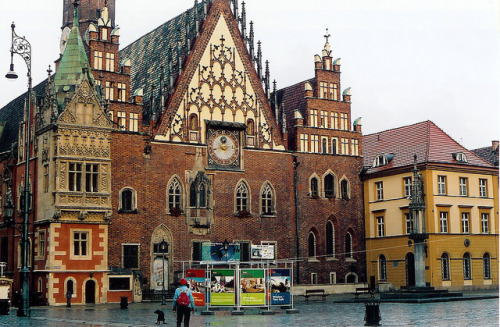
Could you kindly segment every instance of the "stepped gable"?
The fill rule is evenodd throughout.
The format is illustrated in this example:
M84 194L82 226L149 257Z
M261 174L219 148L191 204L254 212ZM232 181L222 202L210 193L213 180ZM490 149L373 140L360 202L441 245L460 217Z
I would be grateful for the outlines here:
M204 6L203 2L176 17L168 21L154 30L135 41L120 51L120 63L125 59L130 59L132 64L131 71L131 93L143 87L144 95L144 121L148 121L151 115L151 98L153 95L154 103L159 104L161 97L159 85L163 72L163 80L166 86L168 93L172 91L169 84L171 80L174 83L179 74L179 57L184 61L190 51L187 44L187 39L191 40L191 49L194 44L194 39L196 36L196 17L203 18ZM202 22L200 18L199 29L201 30ZM150 88L154 85L154 91Z
M366 173L373 173L389 169L410 166L414 163L414 156L416 153L418 163L439 163L493 168L493 166L462 146L431 121L425 121L419 123L363 136L363 146L364 166L369 168ZM393 154L394 158L387 165L374 168L372 167L375 157L384 154ZM462 163L455 160L453 154L462 152L467 156L468 163Z

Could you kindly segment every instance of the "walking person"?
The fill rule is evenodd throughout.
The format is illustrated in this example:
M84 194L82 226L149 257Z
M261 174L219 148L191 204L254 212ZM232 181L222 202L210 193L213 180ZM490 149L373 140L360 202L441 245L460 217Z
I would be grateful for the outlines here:
M181 327L183 319L184 321L184 327L189 327L189 324L191 312L195 310L194 299L192 293L187 284L188 284L186 278L181 278L179 282L180 286L176 289L175 294L173 300L173 311L177 313L177 327Z

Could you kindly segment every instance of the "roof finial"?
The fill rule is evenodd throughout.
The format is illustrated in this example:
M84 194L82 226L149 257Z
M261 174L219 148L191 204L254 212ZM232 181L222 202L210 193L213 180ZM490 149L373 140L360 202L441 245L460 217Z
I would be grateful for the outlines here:
M326 43L330 42L329 41L330 36L331 38L331 33L330 35L327 27L326 29L326 34L324 36L326 40Z
M73 22L73 26L79 27L79 19L78 12L79 0L75 0L73 3L74 7L74 13Z
M250 21L250 25L249 40L249 50L250 58L253 62L255 60L254 55L254 36L253 21Z

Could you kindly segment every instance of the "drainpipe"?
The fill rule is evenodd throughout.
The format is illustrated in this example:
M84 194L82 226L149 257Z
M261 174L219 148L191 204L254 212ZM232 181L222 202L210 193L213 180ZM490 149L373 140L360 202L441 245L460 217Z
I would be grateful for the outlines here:
M300 164L297 160L297 156L292 154L293 160L292 164L294 171L293 179L294 201L295 216L296 250L296 255L297 261L300 257L300 252L299 231L299 220L298 197L298 192L297 188L298 182L298 174L297 169ZM296 284L300 284L300 268L298 260L296 263Z

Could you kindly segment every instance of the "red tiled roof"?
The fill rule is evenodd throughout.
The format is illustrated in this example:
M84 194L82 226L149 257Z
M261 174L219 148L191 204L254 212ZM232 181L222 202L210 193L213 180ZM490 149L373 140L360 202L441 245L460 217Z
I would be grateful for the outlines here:
M304 119L307 119L306 114L306 102L304 97L305 95L305 84L309 83L314 86L314 78L308 80L300 82L291 86L281 89L277 91L278 97L278 103L284 105L286 115L287 119L287 126L292 127L295 125L294 118L294 111L298 109Z
M398 167L402 167L412 165L414 161L414 155L417 154L417 163L435 163L458 164L491 168L493 166L472 152L460 145L441 129L431 121L425 121L419 123L363 136L363 145L364 167L371 167L376 156L384 154L394 154L394 157L388 165L375 168L370 168L367 172L372 173ZM467 159L468 163L461 163L455 160L453 153L464 153Z

